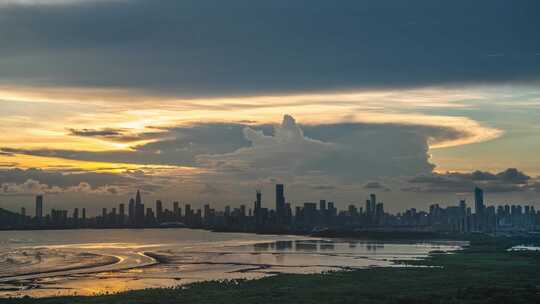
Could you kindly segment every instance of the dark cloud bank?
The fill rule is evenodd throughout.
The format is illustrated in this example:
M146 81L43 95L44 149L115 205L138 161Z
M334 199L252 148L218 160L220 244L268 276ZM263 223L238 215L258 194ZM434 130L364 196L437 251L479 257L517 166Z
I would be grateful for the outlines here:
M478 186L489 192L495 193L510 192L517 192L533 190L540 190L537 184L531 184L532 178L524 173L514 168L510 168L506 170L498 173L483 172L478 170L470 173L452 173L421 175L408 179L407 182L412 185L401 189L405 191L432 193L470 193L475 186Z
M431 0L402 1L376 0L359 1L289 0L259 1L161 0L93 1L89 0L67 5L3 6L0 10L0 36L5 43L0 50L0 82L11 83L112 87L132 87L186 95L254 94L281 91L297 91L347 88L416 86L507 81L537 81L540 76L540 40L538 35L540 3L535 0L499 0L453 1Z

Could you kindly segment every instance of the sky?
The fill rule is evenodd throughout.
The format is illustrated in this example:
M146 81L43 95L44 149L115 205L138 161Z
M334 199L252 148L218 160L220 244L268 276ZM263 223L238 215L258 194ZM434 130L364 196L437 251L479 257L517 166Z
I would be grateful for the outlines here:
M342 208L351 203L362 204L369 192L378 194L388 211L395 212L408 208L427 208L431 202L449 206L466 197L470 204L474 185L486 189L488 204L525 203L540 206L540 18L540 2L533 0L424 1L346 0L335 2L316 0L229 0L0 0L0 201L0 208L32 210L34 195L44 193L47 208L87 207L89 213L126 201L139 188L148 204L159 198L169 205L173 200L197 205L209 203L217 208L253 203L256 188L263 191L263 204L273 208L275 183L286 183L286 198L294 205L326 198Z

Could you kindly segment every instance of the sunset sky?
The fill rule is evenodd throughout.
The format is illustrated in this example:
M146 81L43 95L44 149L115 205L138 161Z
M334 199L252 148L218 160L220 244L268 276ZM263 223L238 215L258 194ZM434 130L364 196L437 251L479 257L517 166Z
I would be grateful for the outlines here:
M470 198L474 184L485 188L489 203L531 203L540 207L540 4L537 0L417 1L355 0L330 1L314 0L233 1L188 0L0 0L0 207L17 210L23 205L31 210L35 193L45 193L47 208L87 207L92 213L99 208L126 201L140 187L148 204L156 199L196 204L211 203L216 207L253 203L255 189L263 189L263 203L273 207L273 183L286 183L286 197L293 205L321 199L334 200L340 208L352 203L361 204L368 193L377 193L391 212L410 207L425 208L429 203L453 204L460 198Z

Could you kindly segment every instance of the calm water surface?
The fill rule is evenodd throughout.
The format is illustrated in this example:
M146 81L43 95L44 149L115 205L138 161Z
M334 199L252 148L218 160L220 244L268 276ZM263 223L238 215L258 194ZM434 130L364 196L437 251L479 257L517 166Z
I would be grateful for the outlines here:
M393 260L416 259L424 257L431 251L450 251L458 249L463 244L456 242L420 242L400 243L368 241L325 240L306 237L262 235L233 233L218 233L200 230L180 229L147 229L141 230L112 229L106 230L22 231L0 231L0 297L29 295L36 297L59 295L89 295L155 287L168 287L208 280L235 279L244 278L255 279L280 273L312 273L378 266L395 266Z

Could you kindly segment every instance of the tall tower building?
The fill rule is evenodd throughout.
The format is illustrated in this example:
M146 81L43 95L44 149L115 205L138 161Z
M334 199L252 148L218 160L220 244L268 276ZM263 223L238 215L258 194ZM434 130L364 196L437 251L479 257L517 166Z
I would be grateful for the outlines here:
M260 190L256 190L256 199L254 203L254 212L255 221L257 226L261 225L262 219L261 209L262 205L262 194Z
M125 204L121 203L120 205L119 203L119 222L120 224L124 224L125 222Z
M476 186L474 190L475 200L475 213L482 215L484 214L485 205L484 204L484 197L483 190L477 187Z
M180 212L179 203L180 202L176 201L174 202L173 203L173 213L176 220L179 220L181 216Z
M262 205L262 194L260 190L257 190L256 193L256 199L254 208L255 212L255 215L261 209Z
M185 214L184 216L185 222L188 226L189 225L192 223L193 212L190 204L186 204L184 210L185 208Z
M320 200L319 203L319 208L321 212L327 211L326 210L326 200Z
M370 194L370 210L372 214L374 214L376 210L377 201L376 199L376 195L374 194Z
M130 223L134 223L135 219L135 200L132 198L130 198L128 205L128 213L129 221Z
M284 184L276 184L276 212L278 219L278 221L282 220L284 216L285 206L284 188Z
M140 193L140 192L138 189L136 193L135 203L138 205L138 204L142 204L142 199Z
M35 215L36 218L41 219L43 216L43 195L37 195L36 198L36 203L35 201L36 206L36 210Z
M158 220L162 219L163 215L163 205L161 200L156 200L156 216Z
M144 224L145 212L144 205L142 202L142 198L139 190L137 190L135 201L135 224L140 225Z
M483 190L477 187L476 186L474 190L475 200L475 213L476 229L480 231L483 231L486 227L485 222L486 224L486 218L484 201L484 197Z

